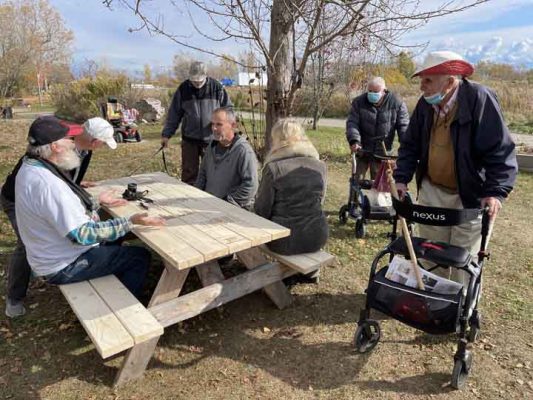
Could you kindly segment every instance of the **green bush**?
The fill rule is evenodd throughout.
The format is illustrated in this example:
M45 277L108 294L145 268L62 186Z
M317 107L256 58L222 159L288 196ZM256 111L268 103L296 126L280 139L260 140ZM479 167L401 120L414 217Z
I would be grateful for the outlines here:
M51 92L51 99L56 109L56 114L62 118L77 121L82 121L95 116L101 116L100 105L106 102L108 96L122 97L125 94L129 86L127 76L121 75L112 77L103 75L95 78L86 78L66 84L55 86Z

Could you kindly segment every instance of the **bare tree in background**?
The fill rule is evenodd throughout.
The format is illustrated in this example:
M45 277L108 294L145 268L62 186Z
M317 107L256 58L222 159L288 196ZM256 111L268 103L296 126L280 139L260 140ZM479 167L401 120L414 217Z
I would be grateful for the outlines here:
M68 62L70 55L70 46L73 40L73 33L66 28L60 15L46 0L14 0L0 2L0 98L14 96L30 75L37 78L39 94L43 83L48 81L47 76L53 65L64 64Z
M301 88L305 71L312 56L323 49L330 48L339 40L349 40L357 43L366 38L379 42L383 51L394 51L401 35L426 23L429 19L461 11L489 0L448 0L425 2L414 0L229 0L187 0L181 3L170 2L183 11L188 12L195 27L215 26L220 35L207 35L203 29L196 29L200 35L218 41L229 39L252 42L256 50L263 56L268 75L266 124L266 147L270 148L270 131L273 124L280 118L291 115L296 93ZM133 11L143 23L138 29L146 29L152 33L161 34L184 46L218 56L215 52L190 43L189 38L174 34L165 27L163 16L152 14L147 0L104 0L107 7L118 2ZM202 13L207 21L196 21L193 9Z

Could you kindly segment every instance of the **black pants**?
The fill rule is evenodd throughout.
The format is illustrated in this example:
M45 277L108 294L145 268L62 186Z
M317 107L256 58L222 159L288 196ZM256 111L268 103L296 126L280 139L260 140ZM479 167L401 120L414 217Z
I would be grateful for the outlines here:
M204 155L207 144L203 142L188 140L182 137L181 146L182 167L181 180L186 183L193 185L196 181L199 169L201 159Z

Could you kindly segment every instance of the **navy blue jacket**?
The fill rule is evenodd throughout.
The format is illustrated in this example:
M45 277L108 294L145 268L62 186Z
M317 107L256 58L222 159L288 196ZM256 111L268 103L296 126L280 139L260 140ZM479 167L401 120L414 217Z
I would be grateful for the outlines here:
M455 118L450 127L455 158L455 168L459 194L465 208L480 208L480 199L488 197L506 198L513 188L518 170L515 151L515 145L510 135L495 94L489 89L479 84L464 79L460 84L457 100L458 106ZM406 184L411 181L415 170L418 188L427 171L430 136L434 109L421 97L413 112L406 134L401 138L397 166L394 175L396 182Z
M364 150L373 154L382 155L384 154L381 140L375 140L379 137L384 137L383 141L389 152L392 148L396 130L400 139L405 132L409 122L409 115L405 103L392 93L387 90L379 107L377 107L368 101L366 92L360 95L353 100L346 124L346 136L350 145L357 143L361 145Z

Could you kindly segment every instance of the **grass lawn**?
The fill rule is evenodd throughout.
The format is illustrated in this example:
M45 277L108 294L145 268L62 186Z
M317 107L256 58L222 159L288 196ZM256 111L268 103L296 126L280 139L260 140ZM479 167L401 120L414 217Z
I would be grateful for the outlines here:
M366 239L355 239L353 220L343 227L338 224L337 211L346 200L350 169L348 149L341 129L330 128L308 133L328 165L329 180L326 206L331 234L326 250L339 258L335 266L322 270L320 285L301 285L291 289L296 301L290 308L279 312L260 291L167 329L144 378L121 388L112 389L112 381L123 357L116 357L103 363L75 316L56 287L32 284L27 300L28 314L19 320L9 321L3 317L3 300L0 321L0 399L427 399L516 399L533 398L533 333L532 329L533 239L533 174L521 174L515 189L499 217L491 244L492 256L486 267L481 309L483 324L480 340L474 344L474 368L464 392L453 392L448 385L453 364L455 338L429 336L391 320L382 320L382 341L371 354L361 355L354 352L351 342L360 310L364 303L364 291L372 258L386 243L387 224L369 224ZM162 170L161 158L152 156L159 147L160 125L142 126L145 140L140 143L120 144L117 150L103 149L95 153L86 178L93 180L124 176L142 163L139 173ZM0 121L0 178L2 182L23 151L29 121ZM15 239L5 215L0 213L0 265L6 264ZM171 173L177 174L179 163L179 141L173 138L167 156ZM160 260L155 256L152 283L161 266ZM199 285L194 275L185 288ZM4 299L5 289L2 283L0 294Z

